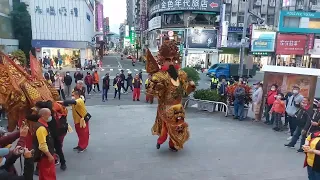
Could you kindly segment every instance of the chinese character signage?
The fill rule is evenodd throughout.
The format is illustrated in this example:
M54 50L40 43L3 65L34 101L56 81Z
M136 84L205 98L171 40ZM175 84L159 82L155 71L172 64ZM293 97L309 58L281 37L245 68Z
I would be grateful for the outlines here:
M308 39L307 35L288 34L278 34L277 38L276 53L276 54L287 55L304 55L307 43L307 39Z
M143 31L147 30L147 0L140 0L140 30Z
M155 2L151 5L149 11L150 15L152 15L156 13L168 11L187 10L203 11L220 12L220 6L221 0L163 0Z
M130 31L130 35L129 38L130 36L130 41L131 45L134 45L135 43L136 35L134 27L131 27Z
M274 52L275 42L276 36L276 32L261 31L253 30L251 40L251 51L254 52Z
M320 21L320 12L313 12L293 11L280 11L279 22L279 32L283 32L302 33L320 33L320 25L319 27Z
M217 46L217 30L211 29L203 29L191 28L193 29L188 29L187 35L188 33L187 39L189 47L190 48L198 48L215 49Z
M79 16L78 12L78 8L74 7L75 8L67 9L68 8L61 6L63 7L56 8L52 6L51 6L44 8L43 8L39 6L35 6L35 14L41 15L45 15L56 16L56 15L63 16L72 16L77 17Z

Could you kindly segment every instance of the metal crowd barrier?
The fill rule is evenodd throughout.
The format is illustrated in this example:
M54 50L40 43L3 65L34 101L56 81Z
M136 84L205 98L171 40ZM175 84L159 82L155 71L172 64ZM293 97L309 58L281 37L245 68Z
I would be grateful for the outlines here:
M184 108L188 107L189 102L196 102L198 105L198 109L201 110L206 110L210 112L217 112L215 111L224 112L225 110L225 116L227 117L229 112L229 108L227 104L222 102L210 101L206 100L202 100L191 98L188 98L184 104ZM218 108L220 107L217 105L221 105L222 107Z

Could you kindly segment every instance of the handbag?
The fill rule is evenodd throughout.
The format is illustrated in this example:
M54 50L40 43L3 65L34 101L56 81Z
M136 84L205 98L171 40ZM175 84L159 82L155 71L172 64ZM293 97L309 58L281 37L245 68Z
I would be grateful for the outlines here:
M84 122L88 122L91 118L92 117L90 113L87 112L85 116L83 118L77 110L75 110L78 115L86 121Z

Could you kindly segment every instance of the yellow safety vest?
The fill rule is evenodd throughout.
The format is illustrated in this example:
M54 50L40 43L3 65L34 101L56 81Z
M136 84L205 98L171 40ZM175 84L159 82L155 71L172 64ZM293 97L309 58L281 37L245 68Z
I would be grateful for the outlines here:
M212 84L218 84L219 83L219 79L217 78L212 78Z

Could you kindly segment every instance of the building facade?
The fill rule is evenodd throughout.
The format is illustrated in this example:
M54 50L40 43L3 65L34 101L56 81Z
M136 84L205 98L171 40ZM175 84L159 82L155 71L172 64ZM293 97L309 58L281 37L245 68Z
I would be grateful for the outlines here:
M104 33L104 16L103 5L103 1L96 1L95 4L95 31L100 34L101 34L96 37L96 42L99 43L99 42L104 40L103 31Z
M18 49L19 44L18 40L14 39L14 36L12 28L11 17L9 16L12 9L12 0L3 0L1 1L0 2L0 51L2 51L6 53L10 53L13 51Z
M127 25L129 25L129 27L135 27L135 4L136 0L126 0L126 17Z
M95 34L94 30L95 27L94 10L95 5L93 0L68 0L70 1L58 0L45 1L41 0L28 0L29 8L29 12L31 16L32 30L32 45L36 50L37 57L42 57L46 56L51 58L58 57L63 59L65 65L73 64L72 59L79 58L82 65L86 59L93 59L93 48L91 42Z
M220 0L210 0L188 1L165 0L161 1L157 0L148 1L148 20L149 18L148 27L148 46L152 53L156 54L160 45L161 45L164 39L168 37L170 39L175 40L178 44L180 50L180 54L182 58L182 66L188 66L192 67L201 64L205 67L207 67L218 62L218 48L217 44L218 38L218 34L217 27L219 27L219 21L218 17L220 13L222 4Z

